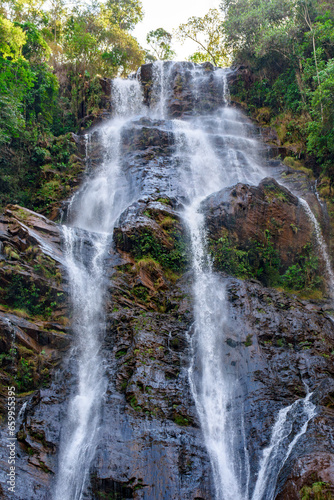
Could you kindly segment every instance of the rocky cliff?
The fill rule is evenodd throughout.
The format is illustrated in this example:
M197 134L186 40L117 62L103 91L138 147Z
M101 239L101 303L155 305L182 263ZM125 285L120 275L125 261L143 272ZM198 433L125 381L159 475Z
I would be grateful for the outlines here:
M209 63L197 69L201 76L194 91L194 65L169 63L164 118L151 116L138 117L121 133L122 166L133 201L118 219L105 263L106 291L106 333L102 347L107 384L100 420L100 433L87 489L82 498L211 500L215 498L214 479L188 376L194 320L193 282L189 233L182 216L186 195L180 180L180 159L175 153L176 139L170 119L188 120L191 116L209 116L224 103L223 82L214 78L214 69ZM333 320L329 314L333 298L314 226L298 197L303 195L316 214L328 247L331 243L326 211L314 194L314 184L304 175L273 159L269 148L261 145L259 156L266 177L257 186L239 182L216 192L203 201L200 209L204 216L208 247L215 271L227 290L227 322L221 337L224 355L222 362L237 368L243 390L239 408L243 411L250 466L250 482L253 489L263 450L270 444L272 430L280 410L304 398L309 390L317 412L278 472L274 499L289 500L318 498L330 499L334 493L334 446L332 437L334 420ZM0 308L2 445L0 449L2 498L26 500L51 498L58 467L57 460L62 426L66 415L68 399L77 382L77 370L72 352L71 313L60 225L21 207L9 206L1 217ZM17 389L16 493L9 493L6 482L7 464L6 389L14 384ZM159 101L161 87L152 65L144 65L140 73L144 102L149 108ZM93 129L91 133L89 172L93 172L104 154L105 145ZM259 140L258 131L244 118L250 139ZM291 435L305 424L301 413L292 423Z

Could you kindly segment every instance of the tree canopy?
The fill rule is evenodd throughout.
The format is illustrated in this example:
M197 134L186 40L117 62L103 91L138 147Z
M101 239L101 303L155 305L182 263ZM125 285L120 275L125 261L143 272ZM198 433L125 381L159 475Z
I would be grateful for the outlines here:
M224 66L228 63L228 58L224 41L224 35L221 28L222 27L223 17L221 13L218 9L210 9L206 15L202 17L193 16L188 19L187 23L181 24L176 32L176 37L182 42L188 39L196 43L198 47L198 49L189 59L195 62L203 62L209 60L216 66Z
M236 92L241 100L246 100L249 107L254 110L265 107L273 125L293 113L283 139L298 153L298 157L312 159L315 170L319 167L324 172L329 171L334 161L334 137L333 133L334 117L333 97L334 85L333 81L334 45L334 5L332 1L310 0L222 0L221 7L226 15L222 27L227 47L231 52L234 64L241 64L251 70L252 78L247 82L240 80Z
M153 30L148 33L146 38L147 42L150 46L153 51L153 58L160 60L170 60L175 56L175 52L171 49L172 35L162 28L158 28L155 30Z
M102 93L100 81L102 77L126 76L144 62L145 53L130 32L143 17L141 0L88 0L83 3L71 2L67 0L4 0L0 7L0 194L10 201L25 203L29 191L42 176L40 161L45 156L43 144L52 142L53 138L71 131L77 131L85 117L98 112Z

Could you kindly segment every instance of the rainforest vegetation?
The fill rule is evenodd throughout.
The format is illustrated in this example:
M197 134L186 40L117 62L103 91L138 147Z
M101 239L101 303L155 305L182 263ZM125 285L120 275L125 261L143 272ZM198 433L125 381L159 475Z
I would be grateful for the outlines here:
M63 174L74 166L73 147L69 133L79 131L84 117L96 114L100 107L101 91L100 79L104 77L126 76L144 62L144 52L130 32L143 16L141 3L137 0L126 0L86 3L77 6L61 0L46 2L35 0L10 0L1 4L0 11L0 178L1 205L13 202L37 209L46 209L50 200L66 197L67 186L62 183ZM53 180L46 181L51 171Z
M144 18L141 0L110 0L79 4L58 0L46 2L35 0L9 0L1 3L0 15L0 206L13 202L47 213L49 204L69 195L68 177L77 175L75 151L70 134L88 126L101 107L102 88L101 79L105 77L126 76L145 61L174 58L172 35L162 28L150 31L146 37L152 53L142 49L130 31ZM231 87L232 97L248 110L262 126L269 126L276 130L279 143L286 148L289 166L309 169L310 174L320 178L320 193L330 198L334 180L334 6L332 0L223 0L219 9L212 9L203 17L192 17L177 30L175 37L181 42L189 38L197 43L197 50L188 58L195 62L210 60L217 65L232 64L240 69Z

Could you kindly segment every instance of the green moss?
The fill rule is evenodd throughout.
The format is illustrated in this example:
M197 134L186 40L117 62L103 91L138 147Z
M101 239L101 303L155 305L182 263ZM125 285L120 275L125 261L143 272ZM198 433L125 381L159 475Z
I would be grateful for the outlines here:
M286 165L295 170L300 171L306 174L310 179L314 179L314 175L311 169L305 167L301 161L289 156L290 157L285 157L283 161Z
M167 198L159 198L155 201L157 201L164 204L169 205L171 204L170 200Z
M117 352L115 355L115 356L117 359L124 356L127 352L127 349L122 349L118 351Z
M148 258L152 259L161 265L162 268L166 268L175 271L183 271L188 263L188 259L186 249L186 244L180 231L176 229L169 233L171 242L174 245L170 248L166 248L150 229L144 229L142 233L137 237L133 236L129 236L131 251L136 260L140 260L144 258Z
M162 228L166 230L170 230L174 225L176 220L169 216L168 216L164 218L159 224Z
M120 388L123 393L126 389L128 382L127 380L124 380L121 384Z
M280 189L276 184L269 184L269 183L265 185L264 189L267 201L272 201L273 199L277 199L283 202L287 202L288 200L287 194Z
M16 348L10 349L9 353L4 353L1 357L1 364L2 368L6 373L8 372L13 373L13 381L17 388L17 392L22 395L26 394L40 387L44 387L48 386L50 378L50 371L48 366L48 360L44 355L39 355L33 351L19 344Z
M309 486L305 486L301 489L299 493L299 497L303 500L332 500L332 495L330 491L330 485L324 482L316 482Z
M287 269L282 269L278 250L273 246L271 233L267 229L265 232L265 241L261 242L253 240L249 244L247 248L239 248L237 244L233 242L226 233L219 240L210 240L209 244L209 248L217 269L243 279L248 278L256 278L266 286L282 287L286 290L301 294L319 292L323 286L323 279L319 273L319 259L314 253L311 243L305 245L296 262Z
M280 280L285 289L305 292L320 289L323 284L323 279L319 274L319 259L313 252L312 245L309 243L304 246L302 254L299 257L299 261L288 268Z
M246 341L244 343L245 347L248 347L253 345L252 336L250 333L248 336L247 334Z
M180 341L178 337L174 337L174 339L173 337L170 343L171 347L175 348L176 350L179 347L180 343Z
M25 221L27 220L29 216L29 212L21 208L16 208L12 210L14 215L20 220Z
M138 299L142 302L146 303L148 301L149 297L149 293L147 288L141 285L139 285L133 288L133 293L137 299Z
M189 424L189 420L181 414L176 413L173 415L173 419L176 424L182 426L188 426Z
M252 273L252 269L248 261L248 252L237 248L231 241L227 235L225 235L217 240L211 240L209 245L210 251L215 261L216 267L220 270L242 278L249 277Z
M41 316L47 318L47 319L51 317L54 310L57 309L64 299L63 294L54 289L50 288L47 284L43 285L38 285L31 279L25 275L10 273L10 280L2 293L2 299L11 307L17 309L21 309L34 316Z
M140 268L144 268L150 271L159 270L161 269L161 265L155 260L151 257L144 257L136 261L136 266L138 271Z

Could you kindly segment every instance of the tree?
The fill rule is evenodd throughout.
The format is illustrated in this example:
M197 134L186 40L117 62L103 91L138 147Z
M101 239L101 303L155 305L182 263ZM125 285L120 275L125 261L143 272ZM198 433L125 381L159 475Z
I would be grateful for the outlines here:
M125 75L134 70L143 62L144 56L144 52L140 47L138 43L127 30L120 28L119 23L111 22L113 16L113 12L109 12L104 4L95 4L95 12L89 8L83 11L78 10L74 10L67 21L64 31L63 47L65 58L75 66L76 73L85 74L86 71L92 76L97 74L112 77L118 74Z
M0 17L0 54L5 58L9 58L12 60L18 59L22 54L22 49L26 41L26 35L19 26L15 26L12 22L3 17Z
M24 45L22 51L23 56L33 62L44 62L48 60L50 56L51 51L47 43L43 37L39 29L33 24L29 22L27 22L20 25L21 28L26 35L26 40Z
M234 57L240 58L255 57L261 57L271 50L279 53L284 59L291 50L291 45L296 36L295 9L294 1L288 0L223 0L221 5L225 13L225 17L222 27L226 38L226 42L232 51Z
M62 29L66 19L67 13L66 4L66 0L49 0L50 6L48 11L50 32L53 38L49 37L53 40L54 44L57 44L58 38L59 40L62 34Z
M332 1L324 0L223 0L222 4L225 14L223 26L227 44L233 53L234 63L246 65L250 71L245 79L239 76L234 92L254 110L265 106L270 116L272 125L283 123L286 130L279 139L284 143L297 146L299 158L307 158L318 175L321 170L329 177L330 186L334 186L334 108L333 103L334 81L334 10Z
M3 13L9 19L14 22L15 21L21 23L26 22L30 22L40 27L46 24L47 18L45 11L43 7L47 0L4 0L4 6L2 7Z
M121 30L130 31L134 28L137 23L143 19L143 12L142 3L138 0L108 0L106 4L106 9L107 17L110 23L118 26Z
M12 96L0 94L0 146L5 143L10 142L12 137L18 137L20 133L25 125L24 120L21 113L21 109L20 105L16 99Z
M214 65L226 65L228 62L228 55L226 50L224 36L221 27L224 18L218 9L210 9L208 13L203 17L192 17L188 19L187 23L180 25L176 32L177 37L182 43L187 39L193 40L198 45L199 49L190 59L203 61L204 60L210 59Z
M150 31L147 35L146 39L148 44L149 44L153 51L155 58L159 60L169 60L174 58L175 52L171 48L172 35L168 32L162 28L158 28L158 29Z
M328 61L324 70L321 71L314 77L319 84L312 95L312 116L313 120L309 125L308 150L317 156L327 169L331 166L333 171L334 155L334 102L333 98L334 92L334 58ZM334 183L334 179L332 179L332 184Z

